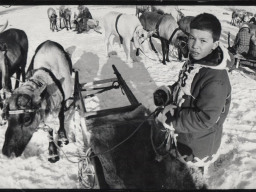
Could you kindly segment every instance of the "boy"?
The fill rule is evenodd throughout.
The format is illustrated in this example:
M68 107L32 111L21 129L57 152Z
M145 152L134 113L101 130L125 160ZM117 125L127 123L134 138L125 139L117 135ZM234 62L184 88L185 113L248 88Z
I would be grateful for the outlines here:
M154 101L157 106L165 106L163 112L157 117L167 128L174 129L177 134L178 150L182 156L186 156L185 160L195 162L205 162L211 159L213 154L215 154L220 146L223 126L225 120L229 110L231 98L231 87L226 67L228 54L219 46L219 40L221 32L221 25L218 19L213 14L204 13L195 17L190 24L190 32L188 41L189 55L189 59L183 66L182 70L180 71L178 81L171 86L162 86L155 91L154 96Z

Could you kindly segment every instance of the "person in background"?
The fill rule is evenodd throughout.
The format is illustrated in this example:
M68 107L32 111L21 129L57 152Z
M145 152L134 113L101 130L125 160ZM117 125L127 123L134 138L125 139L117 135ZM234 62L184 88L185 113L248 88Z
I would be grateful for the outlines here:
M251 23L255 25L256 25L256 18L255 20L256 14L254 14L254 15L249 21L249 23Z
M87 21L88 23L88 19L93 19L91 14L88 8L82 5L83 6L78 6L79 13L74 22L76 25L76 31L78 31L78 33L82 33L82 31L89 31L90 27L89 28Z
M231 86L226 67L229 56L226 49L219 45L219 41L221 32L221 25L218 19L213 14L204 13L195 17L190 24L190 32L188 41L189 55L189 59L184 64L179 74L178 81L172 85L168 86L161 86L154 92L153 96L155 105L164 107L163 111L158 115L157 119L168 129L174 130L177 135L177 148L181 156L183 156L185 161L189 161L195 164L201 165L213 158L213 156L218 150L220 146L223 128L223 124L228 114L231 100Z
M251 32L249 27L248 24L244 23L239 30L234 41L234 43L232 47L230 48L229 49L230 52L234 54L239 54L245 57L246 57L249 51L251 35Z

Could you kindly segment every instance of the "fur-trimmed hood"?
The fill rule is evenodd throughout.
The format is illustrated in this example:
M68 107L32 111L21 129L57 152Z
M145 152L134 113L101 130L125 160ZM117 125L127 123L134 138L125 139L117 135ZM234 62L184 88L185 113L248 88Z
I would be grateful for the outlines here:
M231 59L228 53L228 51L227 49L222 46L224 45L219 44L219 46L208 55L205 57L199 60L194 60L189 54L189 58L191 62L191 64L197 64L202 66L203 67L208 67L214 69L219 69L221 70L226 69L228 61L228 60L230 61Z

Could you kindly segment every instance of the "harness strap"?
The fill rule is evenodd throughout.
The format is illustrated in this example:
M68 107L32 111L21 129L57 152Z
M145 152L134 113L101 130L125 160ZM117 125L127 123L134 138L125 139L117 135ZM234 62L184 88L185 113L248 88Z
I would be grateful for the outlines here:
M158 21L156 25L156 32L159 37L160 37L159 32L159 26L164 16L162 16Z
M37 109L25 109L23 110L9 110L8 113L11 114L15 114L13 115L17 114L30 113L37 111L35 110Z
M120 39L120 43L123 44L123 39L120 34L118 30L117 25L119 19L122 14L122 13L118 15L116 19L115 26L115 27Z
M180 31L181 29L179 27L175 29L170 38L168 41L168 44L170 44L171 40L172 42L173 37L179 29Z
M29 79L27 80L33 83L38 87L41 87L43 85L40 81L36 82L35 79Z
M42 70L48 73L56 85L60 91L62 95L63 99L62 103L65 99L65 95L64 91L60 82L52 72L50 69L43 67L40 68L36 69L35 68L34 72L40 70Z

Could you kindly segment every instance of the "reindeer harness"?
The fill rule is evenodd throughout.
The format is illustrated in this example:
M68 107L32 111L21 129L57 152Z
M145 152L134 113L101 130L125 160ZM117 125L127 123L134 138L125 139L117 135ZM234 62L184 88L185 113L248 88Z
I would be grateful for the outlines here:
M159 28L160 24L162 21L164 17L163 15L157 22L156 25L156 32L157 36L161 38L159 32ZM181 30L179 27L175 29L171 35L168 41L168 43L169 45L172 40L177 31Z
M65 103L65 95L63 89L61 85L61 83L52 72L48 69L44 67L42 67L37 69L36 69L32 72L35 72L39 70L43 70L44 72L48 73L51 78L52 79L54 83L57 87L61 94L62 98L61 104L63 104L64 101ZM17 114L30 113L38 111L40 109L32 108L34 109L30 109L14 110L7 110L7 113L12 114ZM27 81L31 82L37 86L35 87L40 87L44 84L38 80L32 79L32 78ZM53 98L52 99L53 101Z
M116 31L119 36L120 42L122 45L123 43L123 38L120 34L117 27L118 21L120 17L122 14L122 13L118 15L116 19L115 26ZM136 29L141 25L136 26L136 27L134 31L135 33ZM132 37L131 41L133 42L134 41ZM142 44L144 41L141 43Z

